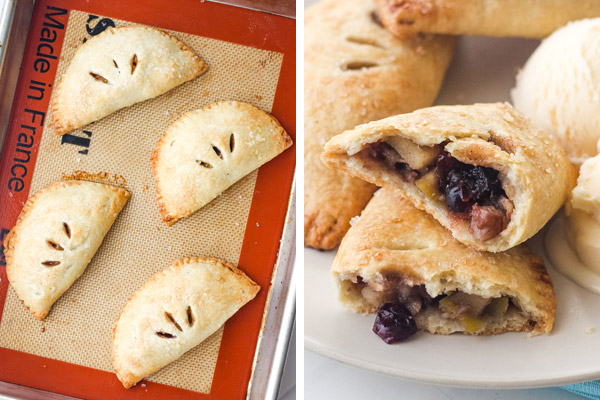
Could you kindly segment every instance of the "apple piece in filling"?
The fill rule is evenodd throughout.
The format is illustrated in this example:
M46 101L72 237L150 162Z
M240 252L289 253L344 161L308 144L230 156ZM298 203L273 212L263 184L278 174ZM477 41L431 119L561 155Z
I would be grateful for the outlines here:
M433 201L440 201L440 194L438 190L437 179L435 171L429 171L419 179L415 183L415 184L423 194Z
M402 158L409 167L414 170L419 170L427 167L433 164L441 150L441 146L421 146L408 139L397 136L386 138L386 141Z

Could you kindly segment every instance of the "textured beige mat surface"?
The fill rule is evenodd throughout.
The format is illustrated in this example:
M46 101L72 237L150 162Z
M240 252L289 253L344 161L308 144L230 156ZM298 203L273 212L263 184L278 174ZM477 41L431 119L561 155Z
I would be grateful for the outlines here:
M209 66L209 70L199 78L184 84L159 97L119 111L70 134L91 140L88 148L68 143L61 144L62 138L53 133L49 109L31 187L31 194L53 181L75 177L123 186L133 195L82 277L59 299L44 322L37 322L21 303L12 289L8 292L0 328L0 346L37 355L106 371L113 371L110 359L111 333L113 324L130 295L152 275L170 265L178 258L186 256L210 256L224 259L236 264L240 255L246 222L251 203L257 172L250 174L194 215L168 227L161 222L155 198L156 193L150 167L150 157L156 143L167 127L184 113L219 100L235 100L248 102L266 111L271 111L282 60L282 54L177 32L168 31L195 51ZM177 361L150 377L151 381L205 393L210 392L222 334L222 329ZM74 11L70 14L56 81L65 70L76 49L88 35L85 28L88 14ZM117 27L131 24L114 19Z

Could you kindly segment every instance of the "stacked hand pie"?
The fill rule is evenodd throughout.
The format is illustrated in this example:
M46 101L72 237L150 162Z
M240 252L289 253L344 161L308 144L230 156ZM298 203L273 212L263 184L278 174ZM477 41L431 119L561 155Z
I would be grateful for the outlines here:
M349 189L365 183L347 184L352 176L381 188L363 210L348 216L356 216L341 242L332 269L341 302L358 313L377 313L373 329L387 343L402 341L420 329L437 334L463 333L477 335L497 334L512 331L527 331L534 334L549 333L553 327L556 300L551 281L542 259L531 253L524 243L541 229L563 205L575 184L577 172L558 143L552 137L507 103L420 108L412 112L379 119L367 114L361 125L330 108L328 125L319 120L314 131L329 126L331 138L322 147L321 162L331 169L328 183L308 171L320 167L305 149L305 245L322 249L334 247L314 244L315 220L310 212L311 204L329 205L330 191L341 202ZM380 20L399 46L407 46L415 41L435 34L543 37L570 21L600 13L600 8L579 4L554 2L551 7L533 7L527 20L513 17L524 12L520 2L478 2L377 0L377 13L371 15L376 24ZM322 27L309 23L320 18L335 26L339 37L361 37L360 25L351 22L356 13L345 11L342 1L323 1L307 12L307 39ZM381 109L391 111L388 98L374 97L373 87L412 95L429 89L394 84L390 79L380 86L373 82L369 93L360 90L360 81L343 80L348 76L341 71L325 81L348 88L354 85L356 94L337 97L337 104L353 106L358 101L376 100ZM329 51L307 64L307 72L320 66L331 67L335 62ZM342 211L329 218L337 223L346 222L344 214L362 207L356 201L346 201ZM360 65L362 74L388 71L379 62ZM335 130L330 123L337 118L355 126ZM407 63L402 70L419 71L411 59L398 59L398 64ZM315 44L306 39L307 54L325 45ZM330 228L323 231L329 236L336 230L338 240L346 231ZM314 132L307 124L306 150ZM319 81L306 82L306 93L317 92L311 86ZM313 97L306 95L306 110L312 110ZM439 47L424 51L431 58L433 51L443 52ZM374 4L366 0L361 2L367 11ZM321 207L318 213L331 212L331 208ZM530 23L530 14L537 15L535 24ZM422 72L430 67L421 59ZM346 24L356 28L346 34ZM317 195L309 187L320 186Z
M326 164L383 187L370 202L342 242L332 268L342 301L358 312L378 312L374 329L387 343L402 340L419 328L433 333L448 334L455 332L483 335L515 331L549 332L552 328L556 303L551 281L540 258L535 256L522 243L539 231L565 201L574 184L576 173L562 149L547 135L508 104L433 107L365 124L335 137L326 144L322 159Z

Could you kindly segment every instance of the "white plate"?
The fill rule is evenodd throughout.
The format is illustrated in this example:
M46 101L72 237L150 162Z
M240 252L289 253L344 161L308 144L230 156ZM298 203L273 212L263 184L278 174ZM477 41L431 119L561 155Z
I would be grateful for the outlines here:
M456 386L488 388L525 388L561 385L600 378L600 297L579 287L556 271L546 258L546 265L553 280L558 304L554 329L550 335L530 338L524 333L512 333L488 337L473 337L461 335L441 336L419 332L403 344L387 345L371 331L375 315L358 315L342 307L337 300L329 269L336 251L323 252L307 249L305 253L305 344L308 349L340 361L359 367L407 379ZM470 104L476 102L508 101L518 67L522 66L538 42L530 40L470 37L459 40L454 60L449 70L437 104ZM543 255L542 232L528 242L536 254ZM586 328L596 328L597 333L586 333Z

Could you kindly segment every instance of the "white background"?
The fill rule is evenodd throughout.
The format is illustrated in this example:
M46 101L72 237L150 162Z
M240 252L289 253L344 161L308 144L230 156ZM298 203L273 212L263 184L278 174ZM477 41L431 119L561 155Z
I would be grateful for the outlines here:
M304 398L308 400L334 399L354 400L363 399L384 400L390 399L401 400L407 399L426 400L552 400L582 400L583 398L569 392L555 388L519 390L482 390L454 388L408 382L342 364L305 350L305 370L304 375L305 381Z

